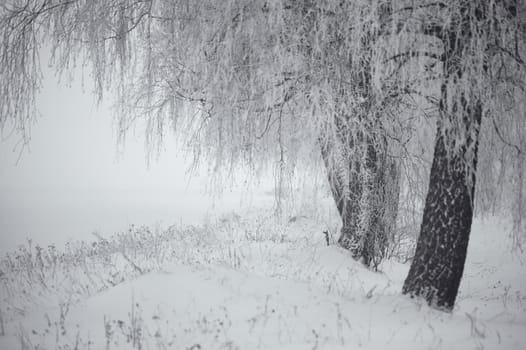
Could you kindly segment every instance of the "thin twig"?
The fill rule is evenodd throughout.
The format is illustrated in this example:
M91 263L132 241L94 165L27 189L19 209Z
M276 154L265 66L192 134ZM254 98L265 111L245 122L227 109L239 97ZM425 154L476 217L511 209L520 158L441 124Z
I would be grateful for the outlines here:
M522 156L524 152L520 147L505 140L499 129L495 120L494 118L493 120L493 125L497 135L504 144L517 150L518 155L521 156Z

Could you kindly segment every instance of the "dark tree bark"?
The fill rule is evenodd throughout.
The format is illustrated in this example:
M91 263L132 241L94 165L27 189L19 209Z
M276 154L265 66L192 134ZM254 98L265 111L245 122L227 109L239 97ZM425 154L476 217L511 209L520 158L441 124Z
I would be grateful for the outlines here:
M461 62L466 51L464 45L470 41L472 36L471 20L481 21L485 18L487 10L483 4L473 4L465 1L459 11L459 17L449 29L444 29L440 36L444 46L444 82L441 90L440 109L432 167L421 227L414 258L403 287L403 293L415 297L423 297L430 306L444 310L453 310L463 272L473 216L473 210L478 141L483 109L482 102L477 96L465 91L459 96L448 96L448 84L459 84L463 74Z
M414 258L409 272L403 287L403 293L412 296L423 297L429 305L440 309L451 310L454 305L463 272L473 215L473 204L478 135L482 114L482 109L480 103L471 108L466 108L465 122L467 130L476 130L472 137L468 139L467 144L458 152L448 149L454 140L449 140L448 135L439 125L436 138L434 155L431 171L429 187L424 210L423 219ZM466 150L470 147L474 147L473 153L466 160Z

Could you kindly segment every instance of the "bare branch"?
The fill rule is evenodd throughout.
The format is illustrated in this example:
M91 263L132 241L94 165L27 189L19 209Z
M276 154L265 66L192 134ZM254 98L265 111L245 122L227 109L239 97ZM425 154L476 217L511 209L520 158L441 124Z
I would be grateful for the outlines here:
M517 151L517 155L519 156L523 156L525 152L525 151L520 149L520 147L516 145L511 143L504 138L499 129L495 120L494 118L493 121L493 125L497 135L502 142L506 145L510 147L515 149Z

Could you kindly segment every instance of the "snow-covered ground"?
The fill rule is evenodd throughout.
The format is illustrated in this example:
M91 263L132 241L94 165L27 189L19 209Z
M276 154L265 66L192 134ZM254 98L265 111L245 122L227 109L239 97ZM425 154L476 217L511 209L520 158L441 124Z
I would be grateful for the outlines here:
M380 272L370 271L349 257L347 253L334 244L327 246L322 232L331 227L322 221L298 215L279 224L266 212L240 216L233 214L202 227L174 227L163 232L133 227L128 231L90 244L72 242L62 251L52 247L41 250L33 247L13 252L0 265L1 294L0 349L342 349L526 349L526 282L525 255L519 252L511 253L508 225L504 219L475 220L464 276L454 313L445 313L430 309L424 304L399 294L409 266L392 259L382 264Z

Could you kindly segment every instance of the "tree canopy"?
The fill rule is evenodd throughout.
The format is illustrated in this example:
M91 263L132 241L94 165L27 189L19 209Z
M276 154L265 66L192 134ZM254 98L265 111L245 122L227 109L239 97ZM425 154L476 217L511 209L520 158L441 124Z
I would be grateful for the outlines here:
M523 0L478 1L490 14L481 19L474 5L466 15L463 1L400 1L378 0L343 1L163 0L14 0L0 6L0 79L4 82L0 91L0 127L5 131L13 128L26 138L36 115L35 101L41 82L39 50L45 45L51 45L53 68L62 75L76 67L88 67L94 82L94 91L101 100L111 91L117 93L117 128L122 138L136 120L145 120L148 146L154 151L172 131L185 141L197 159L207 160L210 171L232 174L238 166L247 166L256 174L269 167L280 173L291 170L299 163L319 165L320 145L332 145L327 167L349 178L352 169L340 166L344 145L367 135L381 135L388 143L388 155L402 163L402 194L419 206L423 205L432 145L429 140L439 113L441 89L447 89L449 99L476 97L484 101L476 205L478 211L489 211L509 204L507 193L515 198L512 207L519 226L525 202L524 154L526 150L525 85L525 4ZM474 34L458 48L462 54L446 55L443 45L445 31L451 34L447 40L458 40L467 29ZM453 116L440 130L446 133L455 133L462 129L462 114L449 103L447 113ZM444 81L452 58L462 74ZM459 26L458 21L466 16L473 19Z

